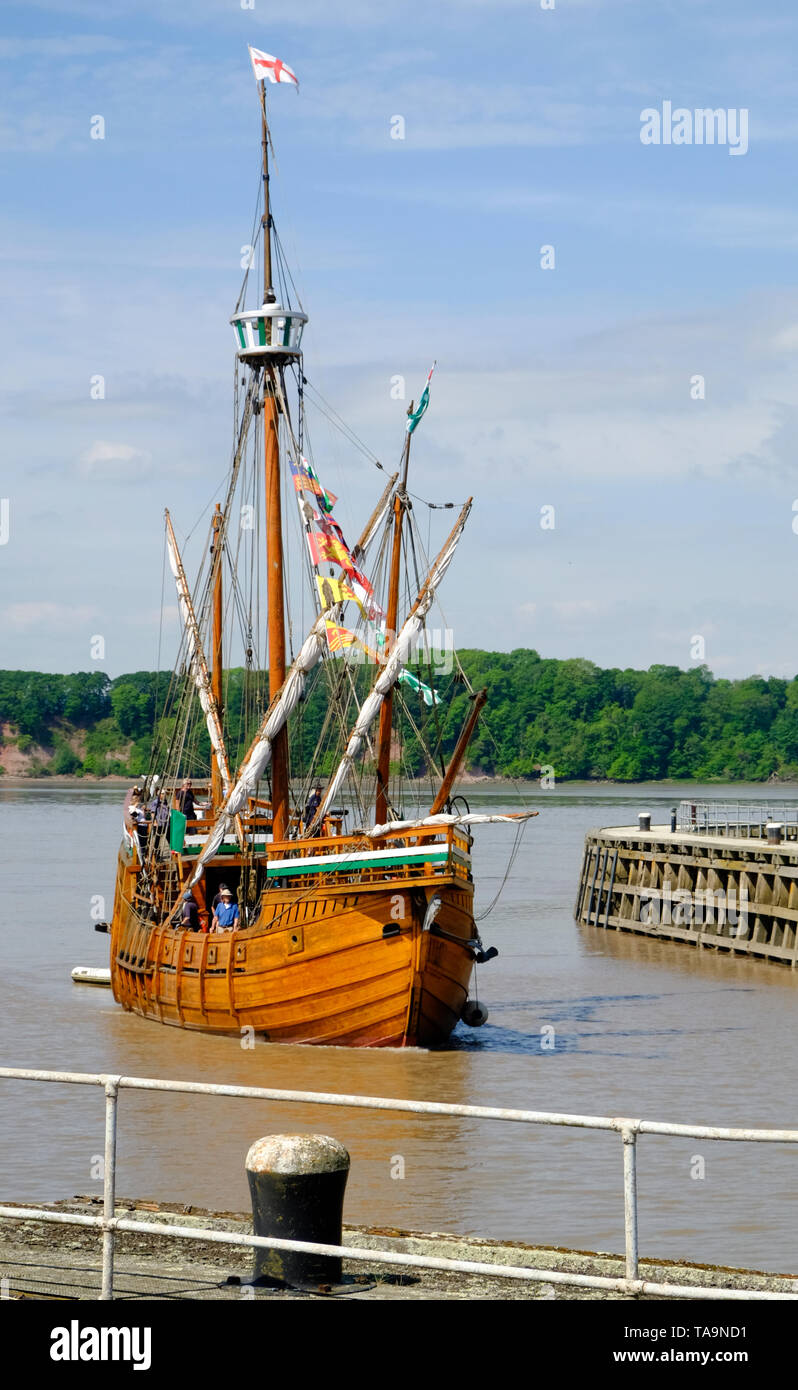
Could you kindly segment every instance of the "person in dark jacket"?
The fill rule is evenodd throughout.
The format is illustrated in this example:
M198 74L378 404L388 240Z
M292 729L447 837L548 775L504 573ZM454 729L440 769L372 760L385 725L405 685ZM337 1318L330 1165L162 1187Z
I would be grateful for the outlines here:
M314 787L306 805L304 815L304 825L306 834L321 804L322 798L322 790L320 785ZM320 826L313 831L314 835L320 834Z
M194 797L191 780L186 778L177 794L176 798L179 809L189 822L196 819L196 813Z
M201 928L198 906L191 891L187 890L183 896L182 920L181 924L184 930L199 931Z

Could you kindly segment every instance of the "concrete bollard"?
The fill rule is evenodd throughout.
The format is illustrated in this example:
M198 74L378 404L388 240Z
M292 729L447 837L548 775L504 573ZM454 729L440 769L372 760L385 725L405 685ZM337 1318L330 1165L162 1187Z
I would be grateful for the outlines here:
M647 812L639 813L638 818L640 831L649 832L651 827L651 813Z
M337 1245L341 1244L344 1194L350 1166L350 1157L343 1145L333 1138L320 1135L269 1135L254 1142L245 1158L253 1212L253 1228L256 1235ZM310 1286L340 1284L342 1279L341 1257L255 1247L254 1280L285 1286Z
M783 825L780 823L768 822L766 827L767 831L767 843L775 845L780 844L782 840Z

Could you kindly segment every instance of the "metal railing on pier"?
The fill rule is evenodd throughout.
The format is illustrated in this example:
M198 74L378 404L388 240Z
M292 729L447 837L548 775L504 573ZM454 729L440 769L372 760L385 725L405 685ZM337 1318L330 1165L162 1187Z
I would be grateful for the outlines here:
M505 1278L552 1285L569 1285L658 1298L798 1301L798 1295L773 1291L649 1282L639 1276L637 1173L637 1139L640 1133L724 1141L798 1144L797 1130L683 1125L642 1119L566 1114L334 1093L322 1093L110 1075L0 1067L0 1079L103 1087L105 1098L105 1130L103 1212L101 1217L21 1206L0 1206L0 1218L96 1227L102 1234L102 1269L101 1300L113 1300L115 1235L119 1231L233 1245L339 1256L346 1260ZM387 1249L338 1246L136 1220L116 1215L117 1116L119 1096L125 1090L194 1094L410 1113L614 1132L620 1135L623 1151L623 1190L625 1229L625 1274L623 1278L409 1254Z
M775 822L783 826L783 838L798 840L798 803L758 802L739 800L685 800L680 801L677 810L677 829L683 832L749 838L766 838L767 822Z

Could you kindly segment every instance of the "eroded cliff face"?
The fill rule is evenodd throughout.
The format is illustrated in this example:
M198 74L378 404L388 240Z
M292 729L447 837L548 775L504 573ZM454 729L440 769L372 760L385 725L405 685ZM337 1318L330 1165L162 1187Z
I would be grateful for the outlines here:
M119 771L119 763L127 766L132 752L132 741L128 740L100 755L87 753L88 733L85 729L78 729L64 719L54 724L50 741L42 743L25 734L8 722L0 722L0 776L15 778L57 777L69 779L103 777L103 762L117 775L127 778L129 774Z

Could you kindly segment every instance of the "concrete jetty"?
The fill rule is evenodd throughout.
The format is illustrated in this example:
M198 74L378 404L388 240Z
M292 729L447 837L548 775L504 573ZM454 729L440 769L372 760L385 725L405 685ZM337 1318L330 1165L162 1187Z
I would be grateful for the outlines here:
M642 813L638 825L596 829L586 836L575 910L576 920L583 925L640 934L772 961L795 969L798 958L798 827L762 810L732 813L720 804L683 802L669 825L650 825L650 817Z
M287 1289L269 1289L228 1282L229 1277L245 1280L252 1268L251 1250L206 1242L119 1232L114 1295L117 1300L214 1300L269 1299L310 1300L327 1295ZM4 1297L12 1299L97 1300L100 1292L101 1260L98 1233L90 1228L5 1219L0 1225L0 1277ZM506 1278L380 1265L376 1257L373 1267L344 1260L344 1278L348 1285L345 1300L597 1300L628 1301L634 1296L612 1291L542 1283L524 1283ZM625 1258L617 1254L559 1249L453 1235L346 1226L342 1244L440 1257L622 1278ZM798 1294L798 1277L661 1260L641 1259L640 1276L647 1281L764 1291L786 1296ZM243 1233L252 1231L252 1215L212 1212L191 1206L167 1206L144 1200L118 1200L115 1214L143 1221ZM49 1206L52 1211L98 1213L103 1202L95 1196L80 1196ZM658 1301L636 1295L633 1301Z

